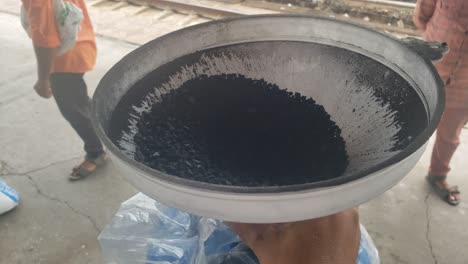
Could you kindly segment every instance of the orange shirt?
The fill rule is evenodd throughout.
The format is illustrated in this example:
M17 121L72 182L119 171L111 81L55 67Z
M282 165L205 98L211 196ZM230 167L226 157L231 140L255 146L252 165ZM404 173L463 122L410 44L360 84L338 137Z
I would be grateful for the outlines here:
M53 72L59 72L82 73L92 70L96 61L96 46L94 32L84 0L65 0L73 3L81 9L84 17L78 37L77 41L74 47L61 56L56 57L53 68ZM34 45L39 47L52 48L60 46L60 39L55 22L55 17L53 7L53 0L22 0L29 22L29 31Z

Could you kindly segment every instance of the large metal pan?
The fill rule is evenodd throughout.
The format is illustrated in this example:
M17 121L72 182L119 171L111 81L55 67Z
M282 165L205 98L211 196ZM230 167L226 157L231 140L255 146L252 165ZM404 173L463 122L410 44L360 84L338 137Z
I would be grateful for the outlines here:
M147 195L170 206L199 215L230 221L263 223L286 222L320 217L359 205L388 190L410 171L422 155L428 140L436 128L444 108L444 91L440 78L426 55L432 59L440 58L445 46L429 45L426 54L416 47L422 43L414 39L404 42L391 36L357 25L332 19L306 16L284 15L266 15L215 21L179 30L154 40L133 51L114 66L102 79L93 97L93 122L101 139L113 157L114 163L129 181ZM263 187L224 186L192 181L163 173L140 164L133 159L132 132L141 112L150 109L152 104L157 102L157 94L177 88L184 82L202 74L215 75L224 73L237 73L256 79L263 79L284 88L311 97L326 110L341 129L350 163L343 175L334 179L298 185ZM121 132L110 122L117 114L122 121L120 125L128 130L123 139L114 141L109 138ZM120 111L114 112L118 104Z

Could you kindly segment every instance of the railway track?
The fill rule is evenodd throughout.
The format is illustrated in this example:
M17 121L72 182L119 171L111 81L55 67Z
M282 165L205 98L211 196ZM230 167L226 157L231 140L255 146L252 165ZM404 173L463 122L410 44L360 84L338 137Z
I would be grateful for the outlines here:
M184 0L130 0L124 1L102 0L87 0L88 8L98 34L127 41L136 44L142 44L157 37L178 29L216 19L239 16L259 14L280 13L275 11L254 7L245 6L239 3L231 2L204 0L182 1Z
M341 0L340 6L332 6L323 4L310 7L303 7L278 3L279 0L267 0L272 2L268 2L256 0L245 0L242 4L277 11L284 13L294 13L327 16L365 25L385 31L398 36L419 36L419 32L414 27L412 21L412 16L415 5L414 3L382 0Z
M128 0L124 1L110 0L87 0L92 17L97 29L100 34L121 39L138 44L144 43L159 36L184 27L221 18L258 14L281 13L294 13L329 16L347 20L352 22L364 24L401 36L419 35L414 29L377 21L371 17L369 22L365 17L360 17L352 15L336 14L327 10L319 10L315 9L255 0L165 0ZM387 9L393 12L412 12L414 4L410 3L382 0L343 0L352 7L367 6L377 9Z
M410 2L400 1L380 0L352 0L356 2L360 2L364 4L371 4L378 5L386 7L400 8L404 8L414 10L415 6L416 8L416 3Z
M419 36L419 32L416 30L412 20L415 7L416 7L415 3L397 1L379 0L343 0L348 10L350 16L355 19L358 18L367 19L370 25L390 32L404 35Z

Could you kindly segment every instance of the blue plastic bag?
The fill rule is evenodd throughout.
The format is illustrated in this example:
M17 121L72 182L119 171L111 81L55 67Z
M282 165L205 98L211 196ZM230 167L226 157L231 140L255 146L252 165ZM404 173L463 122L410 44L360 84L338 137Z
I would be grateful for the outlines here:
M367 231L363 225L360 225L361 237L357 263L360 264L380 264L380 260L377 248L376 247Z
M121 264L127 263L190 264L194 263L197 252L199 240L198 235L198 223L200 218L189 214L163 205L144 195L139 193L122 204L112 221L100 234L99 239L106 263Z

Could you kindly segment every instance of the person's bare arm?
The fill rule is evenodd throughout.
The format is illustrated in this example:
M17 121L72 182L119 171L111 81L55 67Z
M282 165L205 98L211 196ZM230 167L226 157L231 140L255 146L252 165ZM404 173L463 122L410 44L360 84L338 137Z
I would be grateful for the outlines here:
M34 87L35 91L42 97L46 98L50 98L52 95L49 78L51 73L54 61L55 53L55 48L47 48L34 46L37 61L38 79Z
M423 31L426 29L426 26L429 21L432 17L438 0L417 0L417 2L415 12L413 19L415 26L419 29Z
M51 73L54 61L55 53L55 48L46 48L42 47L34 46L35 54L36 54L38 75L38 80L49 80L50 74Z
M33 0L29 1L23 1L29 24L29 31L32 41L36 56L37 66L38 78L34 86L34 88L41 97L48 98L52 96L49 79L53 66L56 47L60 46L60 40L55 23L55 17L52 6L52 1L50 0L44 1Z
M261 264L282 264L286 263L297 264L309 264L313 263L328 264L355 264L357 259L360 241L360 233L358 212L357 209L352 209L329 216L310 220L291 223L275 224L252 224L230 223L231 228L253 249Z

